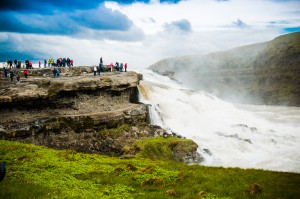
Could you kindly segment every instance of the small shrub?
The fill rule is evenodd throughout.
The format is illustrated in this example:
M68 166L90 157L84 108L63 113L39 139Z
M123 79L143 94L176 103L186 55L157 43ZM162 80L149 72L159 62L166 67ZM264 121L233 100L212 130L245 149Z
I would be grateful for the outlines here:
M165 195L172 196L177 196L178 194L175 190L171 189L173 190L167 190L165 193Z
M16 160L19 161L29 161L32 159L30 157L26 156L19 156L21 157L17 157Z
M257 195L262 193L263 191L263 190L262 186L256 183L253 183L252 185L251 183L246 191L246 193L250 196L257 196Z
M145 167L140 169L140 172L145 173L146 172L150 172L154 169L153 166L150 165L150 166Z
M129 163L129 164L126 165L128 169L132 171L136 171L137 169L138 168L133 165Z
M67 160L70 161L74 161L75 160L74 156L77 152L73 150L68 150L64 151L61 155L63 157Z
M142 188L150 190L154 190L158 188L159 188L159 189L164 187L165 186L165 182L162 179L158 178L152 178L145 180L141 182L141 187L144 187Z
M118 168L115 168L114 173L118 175L124 171L124 169L120 167L116 167Z

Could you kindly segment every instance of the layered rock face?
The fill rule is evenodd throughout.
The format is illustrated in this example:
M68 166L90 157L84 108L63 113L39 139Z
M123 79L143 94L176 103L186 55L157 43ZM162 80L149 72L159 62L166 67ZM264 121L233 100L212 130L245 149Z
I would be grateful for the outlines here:
M163 136L166 132L161 128L148 125L148 114L146 105L138 103L138 93L137 86L142 76L134 72L110 72L102 73L101 76L92 76L92 67L76 67L72 68L61 68L62 73L59 78L52 78L51 69L36 69L30 70L28 79L21 77L21 82L11 81L1 75L0 84L0 112L1 116L0 125L0 139L7 139L31 143L61 149L70 149L83 152L98 153L109 155L123 155L125 146L131 146L136 140L148 137Z
M9 139L26 141L38 144L60 148L71 148L83 151L100 151L109 149L101 149L101 144L95 142L93 146L85 141L88 141L83 137L95 136L99 134L98 132L105 129L115 128L125 123L132 125L141 122L147 122L147 110L145 105L137 103L137 85L141 77L140 75L132 72L115 74L109 73L100 77L91 75L73 76L72 75L55 78L47 77L48 72L35 70L30 73L41 73L46 74L46 78L44 75L35 77L31 76L26 79L22 77L20 82L11 82L6 79L1 79L1 94L0 98L1 120L0 133L2 137ZM90 136L85 133L92 133ZM80 68L75 68L75 72Z

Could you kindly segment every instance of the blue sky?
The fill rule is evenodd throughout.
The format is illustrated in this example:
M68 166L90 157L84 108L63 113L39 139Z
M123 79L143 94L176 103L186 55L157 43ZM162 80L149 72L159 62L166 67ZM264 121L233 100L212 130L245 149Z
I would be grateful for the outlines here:
M2 0L0 7L0 62L9 59L39 59L63 57L72 57L77 65L96 65L101 55L104 59L105 65L115 61L127 62L132 66L138 68L147 67L151 64L166 57L193 54L209 53L214 51L227 49L242 45L270 40L279 35L300 30L300 0L255 0L251 1L243 0L135 0L116 1L92 0L87 1L77 0Z

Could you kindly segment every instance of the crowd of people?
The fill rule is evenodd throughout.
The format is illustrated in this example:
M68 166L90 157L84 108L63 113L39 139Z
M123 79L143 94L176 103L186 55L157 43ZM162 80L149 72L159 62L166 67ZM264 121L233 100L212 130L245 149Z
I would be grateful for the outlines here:
M54 59L50 58L48 59L44 59L44 68L49 67L56 67L54 66L60 67L64 67L68 66L69 67L74 66L74 60L69 58L58 58L55 63ZM6 68L10 69L13 68L22 69L20 68L32 69L33 67L33 62L30 60L26 59L23 64L23 66L21 60L19 60L15 59L14 61L10 60L7 60L6 64ZM41 68L42 68L42 61L40 60L38 60L38 67Z
M46 67L47 66L47 62L48 63L48 67L55 66L60 67L64 67L68 66L69 67L74 66L74 61L72 59L68 58L58 58L55 63L54 61L51 57L50 59L49 57L48 62L47 61L45 58L44 63L44 67Z
M4 76L5 78L9 78L11 82L12 81L13 81L14 76L16 76L16 80L19 82L20 81L20 77L21 71L18 71L14 73L12 69L9 69L8 71L8 69L4 67L3 70ZM24 76L27 80L28 74L28 69L25 68L23 71Z
M4 77L9 78L12 82L15 76L16 77L16 81L20 81L20 74L23 74L26 79L28 76L28 69L33 69L33 65L31 60L25 59L23 66L21 61L15 59L14 61L10 60L7 60L6 65L7 66L3 65L3 69ZM52 72L52 77L55 78L59 77L61 72L59 68L60 67L69 67L73 66L74 62L74 61L68 58L58 58L55 63L54 59L50 58L48 60L44 59L44 68L49 67L53 67ZM101 72L112 71L127 72L127 63L123 63L115 62L115 64L112 63L112 61L109 65L105 65L104 66L102 56L100 59L99 65L93 67L93 73L95 77L98 73L99 76ZM38 62L38 67L42 69L42 63L39 59ZM11 70L14 68L19 69L24 69L22 70Z
M14 61L10 60L7 60L6 65L6 67L10 69L11 68L16 68L21 69L22 67L22 62L19 60L15 59ZM27 59L26 59L23 65L23 68L30 69L32 68L32 61L31 61Z
M115 64L112 63L112 62L108 65L104 65L103 62L103 60L101 56L100 61L98 66L94 66L93 71L95 77L97 73L99 76L101 72L109 71L114 72L112 71L127 72L127 67L128 67L127 63L123 63L115 62Z

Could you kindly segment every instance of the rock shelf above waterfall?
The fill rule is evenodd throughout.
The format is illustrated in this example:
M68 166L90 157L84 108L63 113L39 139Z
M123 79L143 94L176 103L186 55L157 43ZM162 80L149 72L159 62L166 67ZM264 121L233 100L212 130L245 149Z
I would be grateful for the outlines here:
M21 76L20 82L10 80L2 75L0 79L0 111L1 115L0 126L0 139L6 139L30 143L60 149L70 149L83 152L92 153L98 153L116 156L120 156L126 154L126 148L131 147L135 141L145 138L151 138L159 136L163 137L167 132L159 127L155 127L148 125L148 112L147 105L138 102L138 91L137 86L143 75L133 72L105 72L98 76L93 76L91 67L75 67L73 68L61 68L61 75L57 78L52 78L52 74L50 69L35 69L29 70L29 75L27 79ZM198 163L200 159L196 151L198 146L194 143L194 147L184 151L174 153L174 159L188 163ZM194 142L188 139L187 142ZM16 69L13 69L16 74Z

